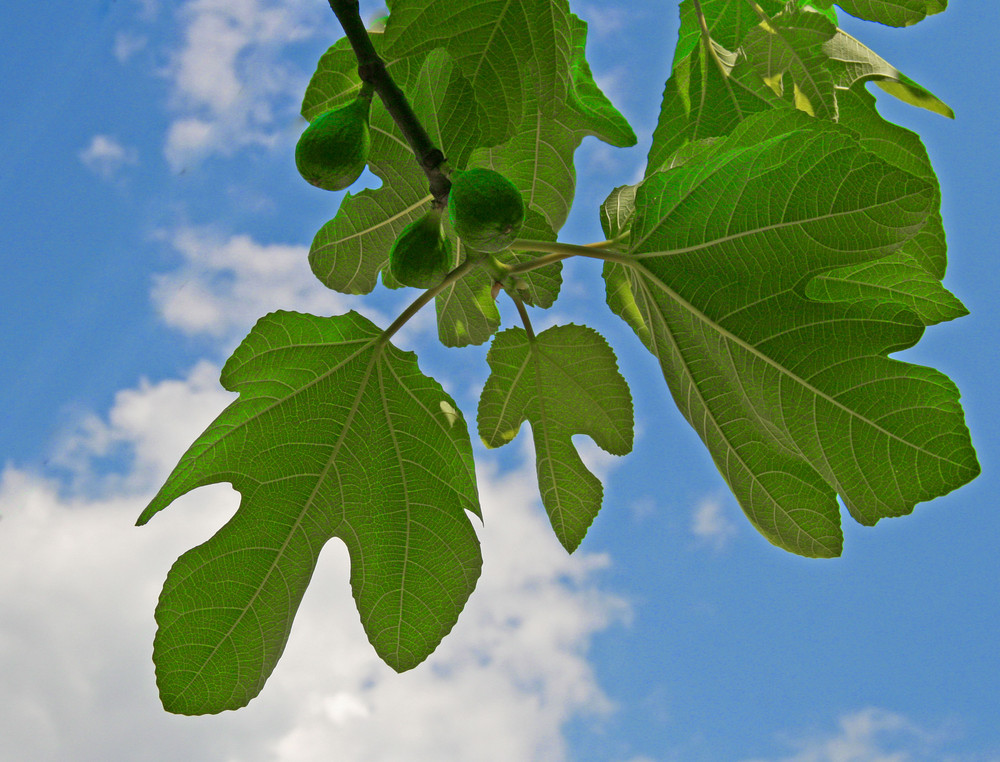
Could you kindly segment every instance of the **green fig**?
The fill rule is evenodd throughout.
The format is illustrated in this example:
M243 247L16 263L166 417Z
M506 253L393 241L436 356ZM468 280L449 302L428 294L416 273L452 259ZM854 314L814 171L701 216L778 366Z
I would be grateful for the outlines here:
M523 198L516 186L500 173L483 167L454 173L448 201L449 218L456 233L463 243L475 250L485 252L498 252L508 247L518 235L523 225L525 213Z
M450 241L443 230L441 210L435 208L405 227L395 241L389 254L389 268L392 275L403 285L421 288L429 288L439 284L453 266L453 255Z
M370 149L369 114L371 100L370 93L363 93L347 106L325 112L312 121L301 135L295 150L296 166L303 178L313 185L331 191L344 190L359 178L366 165Z

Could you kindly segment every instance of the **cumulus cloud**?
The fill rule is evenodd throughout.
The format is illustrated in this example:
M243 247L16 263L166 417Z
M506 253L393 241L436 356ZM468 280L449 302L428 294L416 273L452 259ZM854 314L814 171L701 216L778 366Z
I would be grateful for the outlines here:
M184 227L165 235L171 245L183 258L182 265L173 271L155 276L151 297L165 323L189 335L203 335L220 340L223 345L240 338L260 316L276 309L290 309L317 314L340 314L354 307L373 319L381 319L379 315L364 306L360 300L333 292L318 281L309 268L307 247L298 245L263 244L246 235L219 236L209 230Z
M114 179L125 166L134 166L138 164L138 154L136 149L123 146L116 138L106 135L95 135L88 146L78 154L81 161L87 168L103 178L109 180Z
M34 762L180 759L241 762L308 762L335 757L360 762L405 759L411 762L448 759L555 761L567 758L562 728L569 720L612 711L586 659L590 638L625 615L624 603L600 589L599 572L608 562L604 555L562 552L540 507L530 460L512 471L480 470L479 481L486 527L480 528L485 562L482 580L457 625L435 654L415 670L399 676L379 661L366 640L349 590L347 551L336 541L326 549L302 605L284 656L263 692L247 709L206 718L183 718L163 713L157 700L150 654L156 596L171 562L184 550L207 539L235 511L239 497L226 485L213 485L186 495L142 529L132 524L168 469L231 397L212 383L218 368L201 362L184 377L122 391L106 418L93 418L66 448L79 474L91 468L87 489L8 465L0 477L0 665L4 711L0 716L1 758ZM124 473L102 478L95 463L117 447L129 450Z
M706 496L699 501L693 510L690 528L698 541L720 551L726 548L737 532L737 524L728 518L725 514L723 501L717 496Z
M841 716L838 721L838 730L829 734L813 734L790 741L789 745L796 749L793 754L767 760L759 759L745 762L930 762L942 759L942 746L947 734L925 730L903 715L881 708L869 707Z

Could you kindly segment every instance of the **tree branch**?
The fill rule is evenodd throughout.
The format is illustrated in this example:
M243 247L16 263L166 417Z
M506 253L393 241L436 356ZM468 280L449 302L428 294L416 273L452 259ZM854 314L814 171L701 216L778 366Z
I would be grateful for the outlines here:
M329 0L329 4L336 15L353 49L358 62L358 72L362 82L372 85L389 113L413 151L419 165L427 176L431 193L434 197L433 206L440 209L445 206L451 182L441 169L446 160L441 150L434 145L430 137L416 116L404 94L388 73L384 61L377 53L361 18L358 0Z

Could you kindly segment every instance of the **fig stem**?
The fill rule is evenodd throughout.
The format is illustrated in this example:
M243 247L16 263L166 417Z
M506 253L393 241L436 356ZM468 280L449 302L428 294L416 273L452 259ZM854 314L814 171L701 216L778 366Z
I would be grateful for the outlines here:
M515 294L509 294L516 307L527 334L528 341L533 344L535 341L535 336L530 319L522 299Z
M543 267L573 256L581 256L615 262L627 265L635 265L633 258L618 252L603 248L599 245L581 245L559 242L518 239L511 244L511 249L519 250L551 252L548 254L523 263L511 266L509 276L523 273Z
M470 271L479 265L479 260L468 258L447 274L440 284L428 289L414 300L382 333L379 338L379 342L384 344L424 306L447 288L462 278Z
M359 0L328 0L349 41L358 61L358 72L362 82L374 87L387 111L399 128L413 152L418 164L427 176L430 190L434 198L432 205L439 209L444 208L451 182L441 169L446 160L442 151L434 145L430 137L420 122L402 91L387 72L384 60L378 55L360 15Z

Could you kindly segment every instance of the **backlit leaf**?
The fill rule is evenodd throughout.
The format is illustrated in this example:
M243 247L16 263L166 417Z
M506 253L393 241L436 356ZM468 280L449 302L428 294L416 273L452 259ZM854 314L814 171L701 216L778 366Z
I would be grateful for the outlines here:
M602 337L594 330L580 325L556 326L530 338L522 328L511 328L496 335L487 358L491 371L480 400L478 422L480 436L488 447L499 447L514 439L523 421L530 421L535 448L538 481L543 503L558 539L569 552L576 550L601 507L603 489L598 479L585 466L571 441L574 434L588 434L598 446L615 455L624 455L632 449L633 420L631 394L618 370L615 355Z
M204 714L242 707L259 692L284 649L294 616L324 544L335 536L346 544L351 558L351 585L365 631L379 656L397 671L409 669L421 662L450 630L477 582L481 565L479 543L467 513L480 514L471 447L465 422L439 384L419 371L414 357L382 340L379 328L355 313L329 318L277 311L261 319L226 364L221 379L226 388L240 393L188 450L138 521L141 525L184 493L203 485L228 481L243 496L237 513L212 539L182 555L171 569L158 602L154 660L162 702L171 713Z

